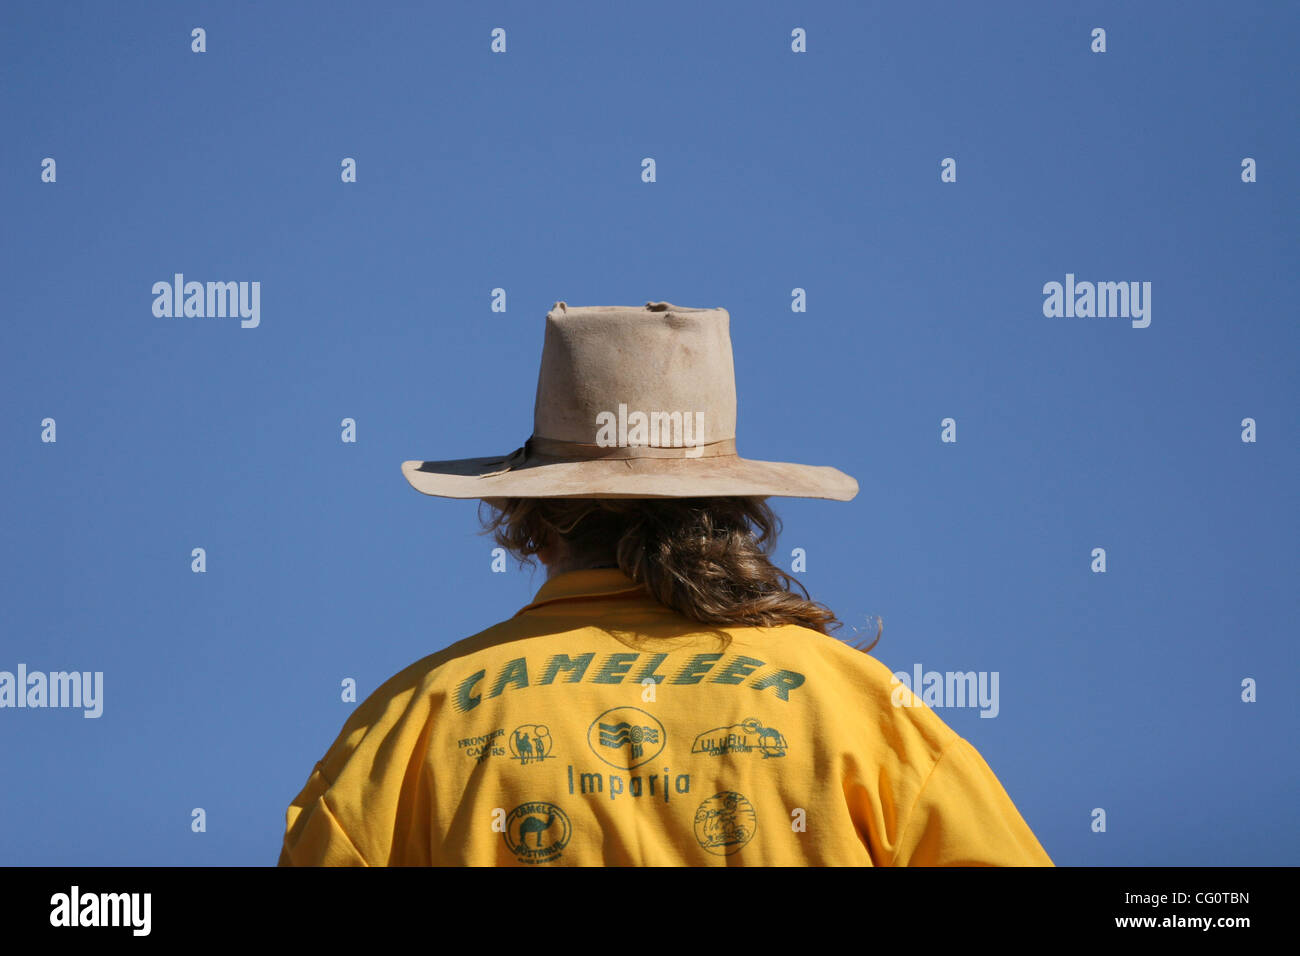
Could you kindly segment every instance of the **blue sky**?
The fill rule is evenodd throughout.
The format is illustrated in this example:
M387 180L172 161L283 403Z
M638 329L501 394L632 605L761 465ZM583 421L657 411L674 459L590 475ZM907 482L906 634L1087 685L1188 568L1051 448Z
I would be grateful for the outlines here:
M103 671L104 713L0 709L0 862L14 864L262 864L276 861L287 806L350 712L338 683L353 676L363 696L405 665L516 612L541 585L542 572L493 573L472 503L424 498L405 483L402 460L508 453L529 435L544 316L553 303L640 305L649 300L729 309L739 392L738 448L744 457L836 465L861 483L853 503L774 499L786 525L776 559L807 550L806 587L850 625L878 613L886 628L874 655L893 668L999 672L999 716L950 707L940 714L984 755L1058 864L1295 864L1298 505L1296 83L1300 14L1288 3L688 4L653 5L172 3L5 5L0 15L0 200L7 313L0 356L4 459L1 669ZM154 316L152 286L179 272L199 281L260 281L260 322ZM1151 282L1151 319L1045 317L1043 285L1076 280ZM341 419L356 419L357 443L340 442ZM207 52L190 52L193 27L207 29ZM793 28L806 29L808 53L790 52ZM357 182L340 182L342 158L357 160ZM207 572L190 572L193 547L206 548ZM506 29L507 52L489 52L494 27ZM1090 52L1092 28L1106 29L1106 53ZM1258 182L1241 182L1242 158L1256 160ZM192 808L206 810L207 832L191 833ZM956 159L957 182L939 181L944 158ZM957 421L957 443L939 441L946 417ZM792 289L806 290L807 312L791 312ZM1106 809L1107 832L1091 831L1093 808ZM655 158L657 182L640 181L645 156ZM506 289L507 312L490 310L494 288ZM43 419L56 420L57 442L41 442ZM1243 679L1258 681L1256 702L1241 701Z

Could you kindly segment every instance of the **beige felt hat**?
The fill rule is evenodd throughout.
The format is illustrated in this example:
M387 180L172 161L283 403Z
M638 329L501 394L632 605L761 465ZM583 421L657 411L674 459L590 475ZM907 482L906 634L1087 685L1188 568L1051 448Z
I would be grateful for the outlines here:
M625 306L570 307L561 300L547 313L532 435L523 446L503 456L442 461L406 461L401 468L412 487L425 494L459 499L774 496L851 500L858 492L857 480L832 467L743 459L735 450L736 397L728 312L721 308L684 308L665 302L647 302L644 308Z

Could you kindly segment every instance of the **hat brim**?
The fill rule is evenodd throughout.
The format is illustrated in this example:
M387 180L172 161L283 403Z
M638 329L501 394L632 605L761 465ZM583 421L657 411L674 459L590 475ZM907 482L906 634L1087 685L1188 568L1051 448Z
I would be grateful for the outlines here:
M677 498L743 496L810 498L849 501L859 492L857 480L833 467L752 460L733 455L695 458L561 459L533 458L495 475L506 456L439 461L405 461L401 471L416 490L426 495L458 499L529 498Z

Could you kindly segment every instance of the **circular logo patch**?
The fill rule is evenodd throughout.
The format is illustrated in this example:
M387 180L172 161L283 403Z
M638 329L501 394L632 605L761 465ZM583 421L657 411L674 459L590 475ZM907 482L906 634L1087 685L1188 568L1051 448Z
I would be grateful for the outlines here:
M526 863L540 863L549 862L559 858L571 835L571 826L567 815L555 805L544 802L531 802L522 804L511 811L507 818L503 837L507 845L520 861Z
M694 822L695 837L702 848L717 855L729 855L741 849L755 835L757 824L756 813L750 801L742 794L732 791L723 791L705 800L696 811Z
M509 737L508 741L512 757L524 764L536 763L552 757L551 750L552 739L546 724L525 724L515 729Z
M650 713L634 707L624 706L611 709L598 716L589 729L588 741L591 751L604 762L621 770L629 770L653 760L664 748L666 735L662 723Z

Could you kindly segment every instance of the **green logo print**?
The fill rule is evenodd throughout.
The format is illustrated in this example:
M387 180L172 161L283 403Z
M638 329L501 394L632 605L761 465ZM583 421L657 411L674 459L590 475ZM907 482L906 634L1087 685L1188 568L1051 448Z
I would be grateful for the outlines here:
M666 743L663 725L656 717L636 707L623 706L608 710L595 719L588 732L588 744L593 753L604 762L621 770L629 770L653 760L663 749Z
M553 758L551 751L552 743L551 736L546 725L540 724L525 724L515 729L509 739L509 746L513 759L518 760L525 765Z
M764 759L785 756L788 745L784 737L773 727L764 726L760 720L750 717L737 724L713 728L698 735L693 743L691 752L718 755L730 753L751 753L757 751Z
M694 819L694 831L698 844L708 852L718 855L729 855L738 851L753 837L757 826L756 813L750 801L743 795L733 791L723 791L704 801L697 810Z
M571 824L566 814L558 807L550 803L537 801L523 804L517 807L508 815L505 828L502 835L507 846L521 862L532 864L548 862L558 859L571 836Z

